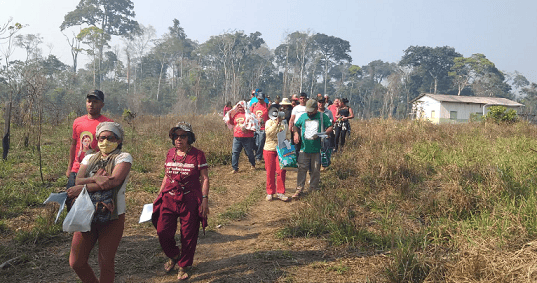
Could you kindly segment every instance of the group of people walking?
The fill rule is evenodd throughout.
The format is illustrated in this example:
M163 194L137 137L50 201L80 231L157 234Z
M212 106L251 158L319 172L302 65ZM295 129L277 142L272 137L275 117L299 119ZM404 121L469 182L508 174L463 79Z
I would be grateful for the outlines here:
M318 189L322 164L321 153L327 153L341 151L345 143L346 136L350 134L350 127L349 120L354 118L354 113L348 105L348 100L344 98L338 98L331 102L328 95L309 98L305 92L280 100L278 96L274 102L270 101L260 88L252 91L250 101L243 100L236 103L234 107L228 102L224 108L224 120L227 126L233 131L232 158L232 174L239 173L239 158L243 148L249 161L251 170L255 170L256 166L264 162L266 173L266 201L277 199L288 201L289 197L285 195L286 191L285 184L286 171L280 165L277 149L285 139L294 145L297 158L297 180L296 193L291 197L296 198L303 193L305 186L307 173L310 172L310 190Z
M66 174L68 178L66 203L69 211L82 191L86 190L95 206L95 210L89 231L73 233L69 261L70 265L82 282L114 282L114 259L124 230L126 206L125 197L125 190L133 160L130 154L122 151L124 132L122 126L101 114L104 103L104 92L95 90L86 95L86 106L87 114L76 119L73 124L73 131L68 168ZM191 145L197 140L190 123L180 122L168 131L172 146L166 154L164 164L165 174L157 196L153 204L152 222L156 230L161 248L169 259L164 266L164 272L170 272L178 266L178 279L183 280L189 278L188 269L193 263L200 226L207 227L209 184L208 166L204 152ZM98 279L88 262L90 252L98 241L99 247L98 255L100 274ZM175 238L178 227L180 231L180 249L177 245Z
M295 145L298 167L296 192L292 197L299 197L304 191L307 172L310 173L310 190L318 189L321 166L321 150L327 148L341 150L345 142L345 137L350 131L349 119L354 117L352 109L348 107L346 99L335 99L333 104L326 95L311 99L304 93L281 99L277 97L272 103L260 88L252 91L250 101L240 101L233 106L229 102L224 109L224 121L233 132L232 157L232 174L239 173L239 154L245 149L251 170L264 163L266 174L266 201L277 199L288 202L285 189L286 170L280 166L278 148L282 141ZM114 258L124 231L126 210L125 191L133 161L132 155L122 150L125 134L122 126L101 114L105 98L104 93L98 89L86 94L86 106L87 114L75 119L66 174L68 178L66 203L68 210L72 208L80 194L87 192L96 208L89 231L73 232L69 263L82 282L114 282ZM188 269L193 263L200 227L207 227L209 184L208 166L204 152L193 146L196 139L192 126L186 122L179 122L170 129L168 135L172 144L164 159L164 176L153 204L152 222L156 230L161 248L169 259L164 265L164 272L170 272L178 267L178 280L190 278ZM90 252L98 241L99 247L98 255L100 274L98 279L88 262ZM175 241L176 229L180 230L180 249Z

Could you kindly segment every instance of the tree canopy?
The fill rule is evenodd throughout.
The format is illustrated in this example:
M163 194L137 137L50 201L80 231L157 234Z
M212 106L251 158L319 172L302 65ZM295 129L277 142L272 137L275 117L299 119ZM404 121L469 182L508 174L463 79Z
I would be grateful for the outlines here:
M333 98L347 98L357 118L389 117L406 118L410 112L410 101L422 93L504 97L519 100L535 107L528 107L529 111L537 111L537 99L534 94L534 85L520 73L508 74L498 70L494 63L483 54L477 53L466 58L452 47L409 46L403 53L399 62L387 62L379 59L359 65L352 62L350 41L335 36L307 31L295 31L287 34L282 42L273 49L267 46L261 32L228 31L213 36L201 43L190 38L178 19L173 19L165 33L159 36L153 26L140 24L135 20L134 5L130 0L105 1L101 0L81 0L74 10L66 14L60 29L81 26L80 33L69 43L73 51L74 66L79 51L90 57L90 62L80 68L69 68L55 56L43 56L42 46L44 41L38 34L22 34L10 37L15 40L12 48L20 48L27 53L27 61L6 61L5 66L0 65L0 83L8 87L0 88L0 99L13 95L14 101L21 102L27 97L24 82L29 80L25 77L39 70L41 77L47 80L44 97L50 100L48 105L55 105L61 101L68 102L69 107L50 107L55 113L49 113L50 117L58 117L72 111L83 113L84 108L76 103L77 97L93 88L101 88L107 95L107 110L121 114L125 108L134 113L164 114L172 112L203 113L217 111L226 103L249 98L253 89L260 88L271 97L288 97L303 91L311 95L326 94ZM122 46L109 46L113 35L123 37ZM7 24L3 26L4 37L11 29L17 29L17 25Z

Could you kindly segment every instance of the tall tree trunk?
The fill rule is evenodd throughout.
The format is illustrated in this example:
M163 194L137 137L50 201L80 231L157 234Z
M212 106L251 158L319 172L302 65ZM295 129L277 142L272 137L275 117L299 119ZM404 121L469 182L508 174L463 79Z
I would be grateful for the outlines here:
M37 144L37 148L39 156L39 167L40 175L42 183L44 183L43 172L42 160L41 143L42 123L43 106L42 105L42 95L41 93L39 98L38 113L38 129Z
M284 70L283 79L282 98L286 96L290 96L290 92L288 90L288 72L289 68L288 63L289 57L288 59L289 53L289 45L287 45L286 56L285 68Z
M94 54L93 59L93 88L96 89L97 89L96 80L96 59Z
M323 95L326 94L327 86L327 81L328 77L327 79L328 73L328 60L326 55L325 58L325 66L324 83L324 91Z
M127 58L127 97L130 97L130 73L131 69L130 64L131 63L130 54L129 52L126 52Z
M182 80L183 76L183 50L181 53L180 69L180 77Z
M101 64L103 56L103 52L104 46L102 45L100 46L99 47L99 52L97 74L97 84L96 82L97 89L101 89L102 72L101 68Z
M11 101L5 103L5 118L4 116L5 124L4 135L2 140L3 150L3 159L6 160L8 155L10 143L10 127L11 111L12 105Z
M433 75L433 74L430 70L429 72L431 76L434 80L434 94L438 93L437 92L437 77Z
M159 99L159 95L161 82L163 69L164 65L164 62L162 62L161 65L161 69L160 69L158 82L156 98L157 102Z

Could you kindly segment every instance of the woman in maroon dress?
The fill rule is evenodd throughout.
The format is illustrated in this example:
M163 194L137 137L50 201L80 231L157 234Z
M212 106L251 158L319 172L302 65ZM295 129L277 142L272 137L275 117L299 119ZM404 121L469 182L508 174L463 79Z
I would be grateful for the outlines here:
M192 265L198 238L200 223L203 223L203 228L207 226L206 217L209 212L208 203L209 186L208 167L204 153L191 145L195 142L195 135L190 124L184 122L180 122L168 132L174 146L167 153L165 165L165 176L162 182L158 196L154 203L152 221L157 230L160 244L164 252L170 259L164 266L166 272L170 272L174 269L175 265L179 266L178 279L183 280L188 279L187 267ZM180 223L181 249L178 248L175 239L178 218Z

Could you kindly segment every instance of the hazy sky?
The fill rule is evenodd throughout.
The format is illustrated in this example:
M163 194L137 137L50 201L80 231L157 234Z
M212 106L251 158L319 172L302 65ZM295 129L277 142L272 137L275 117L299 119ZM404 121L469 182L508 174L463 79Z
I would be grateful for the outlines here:
M537 0L454 0L443 1L431 0L381 0L375 1L353 0L274 0L270 1L250 0L218 1L196 0L133 0L136 18L140 24L153 26L160 37L171 26L174 18L179 20L188 37L203 44L211 35L218 35L228 31L243 31L247 34L260 31L269 48L274 49L283 42L286 34L298 31L308 31L335 36L350 42L353 64L361 66L378 59L389 62L399 62L405 49L413 45L434 47L439 46L450 46L467 58L475 53L482 53L502 71L511 72L517 70L533 82L537 82ZM29 25L21 34L38 33L44 38L43 52L57 55L65 63L71 65L72 61L67 42L59 29L65 14L77 8L78 0L0 0L0 23L5 23L12 16L13 21Z

